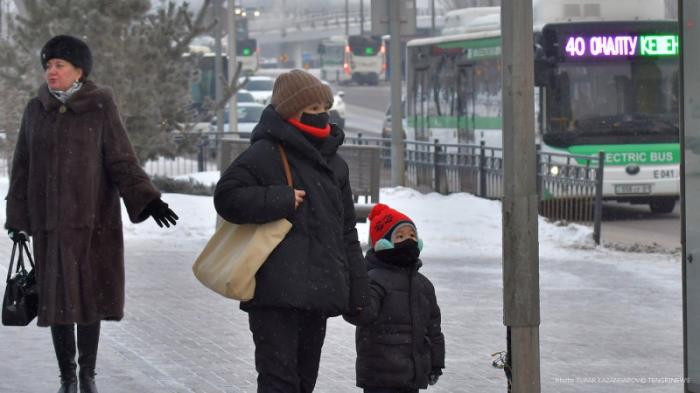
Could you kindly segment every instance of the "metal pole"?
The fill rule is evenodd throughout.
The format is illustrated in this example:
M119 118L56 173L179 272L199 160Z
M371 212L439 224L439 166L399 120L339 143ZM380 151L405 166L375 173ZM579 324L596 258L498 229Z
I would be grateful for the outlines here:
M360 4L359 2L360 8L360 35L364 35L364 0L360 0Z
M434 36L435 36L436 31L435 24L435 0L431 0L431 35Z
M686 136L687 132L686 127L686 61L687 53L685 49L680 51L679 67L679 101L683 103L680 107L680 123L681 181L680 199L681 203L681 234L682 256L681 260L682 272L682 309L683 331L683 361L684 393L691 393L690 380L690 371L689 356L697 356L697 351L690 352L689 344L689 305L688 292L694 290L693 286L689 286L688 279L689 274L695 273L692 250L689 254L687 239L687 222L688 206L686 186L688 177L686 173ZM680 47L684 48L687 35L686 29L690 30L689 20L694 20L697 14L693 15L691 7L686 12L684 0L678 0L679 42ZM695 314L694 309L690 311ZM688 86L693 90L693 86ZM690 301L690 305L695 302ZM691 324L691 329L694 330Z
M604 166L605 160L605 153L601 151L598 156L598 167L596 173L596 190L594 212L594 240L596 245L600 245L601 236L602 206Z
M228 0L227 6L228 10L228 29L229 27L227 48L228 50L228 80L230 86L233 83L237 84L237 81L233 81L237 67L237 40L235 4L235 0ZM234 132L238 132L237 121L237 95L235 93L231 95L229 103L229 131ZM229 163L223 163L226 165Z
M503 223L503 248L504 324L510 329L512 350L509 355L512 362L513 381L512 385L514 393L540 393L539 326L540 322L538 240L537 223L538 199L536 187L534 125L534 72L532 0L504 1L501 10L501 20L503 43L503 152L504 174Z
M349 36L349 0L345 0L345 36Z
M390 78L391 90L391 118L392 148L391 161L392 165L391 176L391 182L392 186L405 186L404 139L402 121L401 94L401 55L400 50L401 46L400 29L400 13L402 0L386 1L389 7L390 54L390 68L391 74Z
M222 0L214 0L214 14L217 19L217 23L214 29L215 51L215 99L217 104L220 103L223 97L223 75L222 52L222 31L221 27L222 23ZM217 123L216 124L217 140L220 140L223 135L224 125L224 113L223 109L217 109L216 114ZM221 162L221 154L218 154L218 165L220 170L225 164ZM217 149L217 153L220 153L220 149Z
M485 198L487 194L486 191L486 183L487 185L486 176L486 158L485 145L485 141L482 140L480 143L479 164L479 197Z

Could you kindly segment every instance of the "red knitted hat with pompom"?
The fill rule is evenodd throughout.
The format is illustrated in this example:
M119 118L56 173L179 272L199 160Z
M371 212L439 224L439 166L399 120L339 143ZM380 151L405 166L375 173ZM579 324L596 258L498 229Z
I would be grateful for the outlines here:
M388 235L390 236L393 229L403 223L409 223L415 227L415 225L409 217L395 210L384 204L375 204L368 216L370 223L370 237L372 244L372 248L381 239Z

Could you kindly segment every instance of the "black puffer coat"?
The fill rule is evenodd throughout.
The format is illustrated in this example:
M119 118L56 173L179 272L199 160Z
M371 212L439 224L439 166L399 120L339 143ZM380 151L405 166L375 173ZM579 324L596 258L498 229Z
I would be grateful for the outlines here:
M399 267L384 262L378 259L373 250L369 250L366 256L368 263L371 290L369 304L359 315L345 316L346 320L358 326L356 333L356 345L357 353L356 370L357 386L364 388L381 387L400 389L419 389L428 387L428 377L432 370L444 369L445 345L444 337L441 331L441 315L437 302L433 285L426 277L418 272L421 263L411 267Z
M320 312L327 316L335 316L365 303L366 296L369 290L366 268L355 227L356 220L347 164L336 152L344 139L344 131L334 126L322 146L316 148L293 126L282 119L272 106L267 106L253 132L251 146L230 165L217 184L214 200L216 209L220 216L229 221L237 224L270 222L285 217L294 225L286 237L268 258L256 275L256 290L253 299L240 305L245 310L257 307L275 307L292 308ZM294 190L287 185L278 146L283 145L288 156L295 188L306 191L304 202L295 210Z

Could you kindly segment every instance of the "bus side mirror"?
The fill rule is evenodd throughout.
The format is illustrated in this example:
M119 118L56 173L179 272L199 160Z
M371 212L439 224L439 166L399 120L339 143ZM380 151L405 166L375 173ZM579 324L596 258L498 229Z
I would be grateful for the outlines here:
M547 61L539 60L535 60L534 74L534 85L537 87L545 87L549 85L550 74L551 72L551 67Z
M548 59L542 46L536 43L534 50L534 83L536 87L544 87L549 84L550 74L552 69L552 65L550 59Z

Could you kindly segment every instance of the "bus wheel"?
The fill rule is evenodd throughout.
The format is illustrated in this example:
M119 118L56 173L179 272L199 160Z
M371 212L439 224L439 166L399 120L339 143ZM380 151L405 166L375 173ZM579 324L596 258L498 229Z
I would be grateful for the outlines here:
M666 214L670 213L674 210L676 202L676 198L672 197L660 197L654 199L649 203L650 209L652 213L662 214Z

